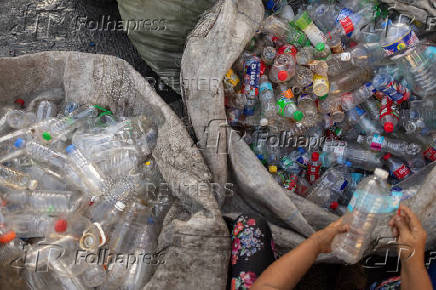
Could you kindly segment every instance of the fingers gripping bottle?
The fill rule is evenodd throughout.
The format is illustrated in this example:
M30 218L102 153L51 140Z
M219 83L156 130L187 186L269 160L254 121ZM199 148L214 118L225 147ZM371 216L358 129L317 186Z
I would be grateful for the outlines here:
M333 240L332 245L333 253L340 259L349 264L354 264L358 262L367 248L370 242L370 235L376 225L378 214L389 212L386 197L390 196L390 189L387 181L388 173L380 168L376 168L374 175L368 177L360 182L349 204L342 223L350 226L349 232L337 235Z

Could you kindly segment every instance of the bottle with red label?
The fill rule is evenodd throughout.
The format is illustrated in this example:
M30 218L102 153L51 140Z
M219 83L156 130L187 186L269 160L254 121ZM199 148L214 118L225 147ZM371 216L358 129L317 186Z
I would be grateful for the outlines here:
M392 133L395 127L397 126L399 118L399 111L397 107L393 101L387 96L385 95L381 101L380 114L380 119L381 123L383 126L386 133Z
M393 157L390 153L388 153L384 155L383 159L384 159L386 164L389 169L390 174L398 180L400 181L405 179L406 178L411 175L411 171L409 167L402 161L398 158Z
M436 140L432 140L434 141L432 143L428 145L427 149L423 152L424 158L431 162L436 161Z
M390 98L394 103L399 104L409 99L411 94L409 89L398 81L394 80L392 76L388 74L379 73L374 77L372 82L375 89L381 92Z
M313 184L320 176L321 161L319 159L319 153L317 152L313 152L310 160L307 166L306 177L310 184Z

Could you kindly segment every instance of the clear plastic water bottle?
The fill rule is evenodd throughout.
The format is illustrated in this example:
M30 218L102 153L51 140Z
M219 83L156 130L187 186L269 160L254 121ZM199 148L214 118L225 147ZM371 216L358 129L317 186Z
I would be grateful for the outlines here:
M358 262L369 245L370 241L370 235L377 223L377 215L382 214L385 204L385 197L390 195L390 188L386 180L388 176L387 172L379 168L377 168L372 176L368 177L359 183L353 197L348 206L348 209L345 215L342 224L350 225L350 230L345 233L337 235L333 240L332 245L333 253L340 259L349 264L354 264Z
M378 101L372 98L369 98L363 102L362 105L367 112L370 116L372 120L379 120L380 107Z
M40 102L37 108L36 115L37 122L38 121L42 121L56 116L58 111L56 104L54 102L46 100L44 100Z
M319 153L317 152L313 152L311 158L311 160L309 161L307 166L306 177L310 184L312 184L320 177L320 173L321 163L319 159Z
M350 50L351 51L341 52L340 57L341 61L348 62L355 66L374 67L389 63L385 50L381 47L379 43L361 43Z
M296 71L295 76L293 80L295 81L295 86L298 87L303 88L308 86L312 84L313 76L313 74L311 70L304 66L297 65L296 67Z
M32 213L18 213L14 214L8 214L8 224L14 231L18 237L22 238L26 238L43 237L55 231L59 233L63 232L67 229L64 227L61 228L58 224L62 223L63 219L54 218L47 215L36 215Z
M21 172L7 167L0 164L0 185L11 189L18 190L23 190L27 189L34 190L38 185L38 180L32 179L30 175Z
M305 33L300 30L299 29L295 24L294 22L290 22L288 26L287 27L288 31L287 32L287 42L294 45L298 48L300 49L311 44Z
M312 47L308 46L300 49L297 53L295 58L298 65L307 65L313 60L314 50Z
M297 106L294 100L295 99L290 99L282 97L278 101L277 99L276 108L277 112L280 116L293 119L294 121L298 122L302 120L304 116L302 112L298 110Z
M93 196L97 196L101 195L109 189L110 184L98 167L97 167L92 163L83 155L81 151L77 149L74 145L69 145L66 149L68 163L69 167L64 169L67 171L70 170L77 174L87 189L87 193Z
M405 87L400 84L399 82L394 80L393 76L389 75L390 74L378 73L374 78L372 82L374 87L379 91L388 96L391 100L397 104L401 104L404 101L408 100L411 94L409 90Z
M307 127L312 127L317 123L320 121L320 120L317 107L312 96L308 94L301 94L298 99L298 106L299 110L303 113L303 117L304 115L303 121Z
M254 115L254 111L258 100L258 96L260 81L260 59L255 56L251 56L245 61L244 68L244 93L246 97L246 104L244 109L244 113L246 116L250 116Z
M360 127L365 134L376 134L374 133L380 134L382 133L382 129L378 126L377 125L378 123L370 119L366 111L361 108L362 107L356 106L354 109L347 112L347 115L349 122L356 124Z
M7 119L8 125L12 128L16 129L20 129L28 127L36 122L37 118L33 112L27 112L16 110L12 110L14 111L9 111L7 114Z
M340 94L352 91L360 87L364 83L370 80L372 73L371 71L363 67L353 67L353 69L347 71L337 75L329 78L330 84L330 94Z
M273 63L276 56L276 50L274 47L268 46L263 49L263 50L261 58L264 63L270 65Z
M386 133L391 133L393 132L395 127L397 126L399 118L399 112L397 107L391 99L386 96L384 96L381 101L380 114L380 122L381 122Z
M364 102L372 96L376 91L374 87L371 82L367 82L366 84L355 90L352 92L341 95L341 107L346 111L352 110L355 106L359 105Z
M274 120L277 115L275 105L276 104L271 82L269 82L267 77L264 74L261 78L261 82L259 92L259 99L261 106L261 115L260 126L274 125Z
M372 135L364 136L363 135L359 135L357 142L365 147L374 151L381 152L388 152L396 156L415 155L421 152L421 145L414 143L410 143L406 141L387 137L376 134Z
M19 138L15 141L14 146L19 149L24 149L27 154L33 159L39 162L43 162L55 167L55 168L63 170L65 166L66 156L55 151L43 145L37 143L33 141L27 141L21 138Z

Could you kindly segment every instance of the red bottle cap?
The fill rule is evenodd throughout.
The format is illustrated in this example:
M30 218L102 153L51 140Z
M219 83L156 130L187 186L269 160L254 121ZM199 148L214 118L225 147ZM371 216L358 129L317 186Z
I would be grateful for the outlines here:
M67 221L64 219L60 219L56 221L54 228L56 232L61 233L65 232L67 228Z
M278 41L280 39L276 36L274 36L273 35L272 40L274 43Z
M16 235L16 233L12 230L2 235L0 235L0 243L5 244L10 242L15 239Z
M384 160L387 160L391 158L391 153L386 153L383 157Z
M391 122L387 122L384 124L384 128L385 132L390 133L392 133L394 128L394 124Z
M331 202L330 207L331 209L336 210L338 207L338 202L334 201L335 202Z
M261 76L264 75L266 68L267 67L265 63L263 62L265 61L261 61L260 64L260 74Z
M278 79L281 81L285 81L288 77L288 72L286 71L279 71L278 74Z
M20 99L16 99L15 102L17 104L21 106L22 107L24 107L25 101L23 99L19 98Z
M311 157L312 161L318 161L319 159L319 153L317 152L313 152Z

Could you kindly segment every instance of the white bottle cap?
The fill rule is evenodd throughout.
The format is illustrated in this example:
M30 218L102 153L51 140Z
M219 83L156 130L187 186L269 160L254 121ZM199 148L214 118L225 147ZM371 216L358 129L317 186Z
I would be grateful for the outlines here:
M263 127L268 125L268 120L266 118L262 118L260 121L260 126L262 126Z
M383 179L387 179L387 178L389 175L390 174L386 171L380 168L376 168L374 174L378 177L382 178Z

